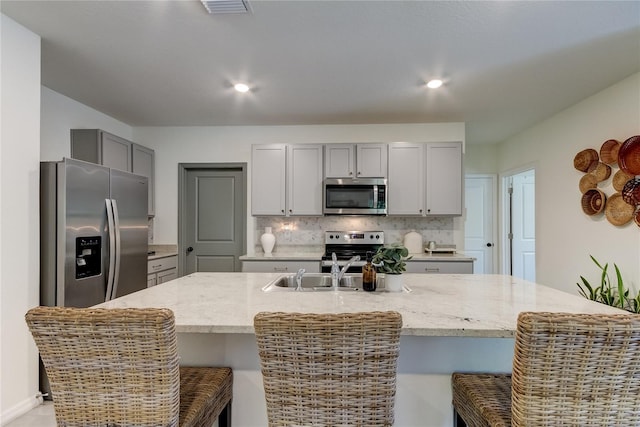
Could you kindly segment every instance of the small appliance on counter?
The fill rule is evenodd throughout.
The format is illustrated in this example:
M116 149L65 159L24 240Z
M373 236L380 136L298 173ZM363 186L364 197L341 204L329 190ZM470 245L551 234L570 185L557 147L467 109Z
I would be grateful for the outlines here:
M456 245L437 245L434 241L430 241L425 245L424 252L431 254L454 254L457 252Z
M422 253L422 235L414 230L408 232L404 237L403 244L409 252L413 254Z
M353 256L360 255L360 260L353 263L346 272L353 273L362 273L362 268L366 262L366 256L367 252L371 252L375 253L384 243L384 231L329 231L325 233L325 252L321 259L321 272L326 273L331 272L332 260L332 253L335 253L338 261L338 265L342 268Z

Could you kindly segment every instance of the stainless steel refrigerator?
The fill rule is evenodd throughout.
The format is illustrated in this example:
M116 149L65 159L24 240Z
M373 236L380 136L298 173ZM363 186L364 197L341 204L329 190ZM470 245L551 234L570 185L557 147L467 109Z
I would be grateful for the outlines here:
M41 162L41 293L40 304L49 306L87 307L146 288L147 280L147 255L148 231L147 204L148 178L82 161L64 158L61 162Z

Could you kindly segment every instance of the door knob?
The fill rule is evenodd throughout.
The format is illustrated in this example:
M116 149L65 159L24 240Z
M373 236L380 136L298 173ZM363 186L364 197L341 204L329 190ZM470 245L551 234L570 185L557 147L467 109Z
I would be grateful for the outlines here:
M186 251L188 253L192 252L193 250L193 246L192 248L191 246L187 248Z
M486 246L488 247L492 247L493 246L492 243L487 243Z

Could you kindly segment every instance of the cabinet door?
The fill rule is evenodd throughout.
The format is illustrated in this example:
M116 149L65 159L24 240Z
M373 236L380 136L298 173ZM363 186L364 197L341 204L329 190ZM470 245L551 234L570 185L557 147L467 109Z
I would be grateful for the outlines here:
M131 142L127 140L98 129L71 129L71 156L72 158L103 165L108 167L130 172L132 167L131 158Z
M307 273L320 273L320 260L316 261L242 261L242 272L264 272L287 273L296 273L299 269L304 268Z
M325 177L330 178L350 178L354 177L355 159L355 145L351 144L327 144L325 147Z
M158 273L157 276L157 284L161 284L177 278L177 270L175 269L171 269L169 270L163 271Z
M286 173L286 145L253 145L252 150L251 173L251 193L252 215L257 216L265 215L263 216L285 215Z
M411 261L407 263L406 269L407 273L441 274L473 274L473 261L447 261L443 262L433 261Z
M394 143L389 145L389 166L388 189L388 215L422 215L424 206L424 156L423 152L424 144Z
M155 165L154 158L155 154L153 150L135 143L132 143L132 172L141 175L148 177L149 181L148 190L148 215L153 216L155 212L154 187Z
M444 143L427 143L426 148L426 166L425 170L426 176L426 215L462 215L462 142L446 142Z
M318 216L322 215L323 145L307 145L292 145L288 146L287 161L287 179L288 183L287 204L287 215L291 215Z
M131 153L131 142L119 137L106 132L101 132L101 164L108 167L130 172L132 170Z
M157 278L156 274L149 274L147 277L147 288L155 286L157 283Z
M356 173L357 177L368 178L387 178L387 144L358 144L356 150L357 171Z

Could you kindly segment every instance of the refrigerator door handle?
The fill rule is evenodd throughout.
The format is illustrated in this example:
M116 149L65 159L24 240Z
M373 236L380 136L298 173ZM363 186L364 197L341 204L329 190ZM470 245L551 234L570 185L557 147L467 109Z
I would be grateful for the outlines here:
M111 199L105 199L107 216L108 228L109 254L109 261L107 281L107 288L105 296L105 302L110 300L112 298L114 283L114 279L116 259L116 252L115 223Z
M115 268L113 282L113 287L110 299L116 298L118 287L120 273L121 261L121 245L120 224L117 203L116 199L111 199L111 202L113 210L114 225L115 243L115 250L116 254L115 261Z

